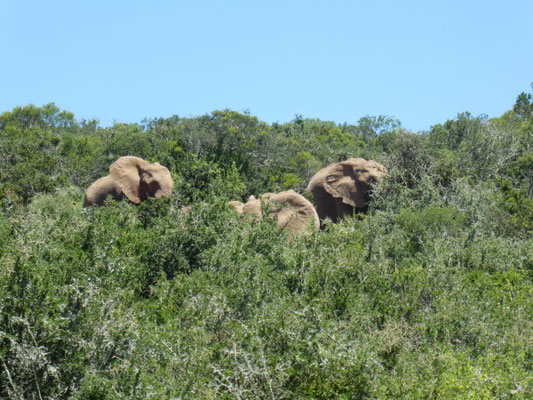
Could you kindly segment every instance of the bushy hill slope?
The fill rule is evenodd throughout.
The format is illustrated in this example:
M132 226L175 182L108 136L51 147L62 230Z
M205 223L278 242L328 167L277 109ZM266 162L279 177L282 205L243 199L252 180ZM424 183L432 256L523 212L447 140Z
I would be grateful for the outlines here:
M167 118L101 128L96 121L76 121L73 115L52 105L20 107L0 115L0 398L118 399L153 398L385 399L416 398L528 399L533 391L533 147L533 107L530 94L521 93L512 111L492 120L463 113L421 135L404 131L398 121L384 117L364 117L355 126L298 118L289 123L269 125L252 116L226 110L194 118ZM226 205L227 200L244 200L248 195L293 188L300 192L320 167L353 156L372 158L386 165L391 174L376 188L370 212L290 240L269 221L255 223L239 220ZM123 202L106 207L81 208L85 187L106 173L110 162L127 153L161 163L170 169L176 182L172 198L148 201L137 207ZM190 217L180 212L181 206L195 204Z

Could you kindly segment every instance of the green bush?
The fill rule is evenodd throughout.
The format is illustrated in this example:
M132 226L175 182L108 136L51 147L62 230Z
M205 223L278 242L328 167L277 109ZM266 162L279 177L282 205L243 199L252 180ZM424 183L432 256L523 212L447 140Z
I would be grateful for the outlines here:
M0 294L0 398L87 399L183 398L376 399L529 398L533 390L531 333L533 329L533 247L531 219L531 119L527 94L518 100L516 109L490 121L464 114L419 136L402 130L399 122L387 117L364 117L354 126L295 117L290 123L269 125L252 116L227 110L193 118L168 118L102 128L94 121L76 121L72 114L51 106L18 108L0 116ZM374 188L369 211L335 224L326 222L322 231L293 236L277 229L275 221L242 218L226 205L228 200L245 200L249 195L295 188L302 192L313 173L321 167L351 156L362 156L384 162L390 174ZM169 166L175 183L171 198L149 200L139 205L113 201L106 207L82 207L84 191L92 181L107 174L110 162L128 153ZM193 206L190 215L180 211L185 204Z

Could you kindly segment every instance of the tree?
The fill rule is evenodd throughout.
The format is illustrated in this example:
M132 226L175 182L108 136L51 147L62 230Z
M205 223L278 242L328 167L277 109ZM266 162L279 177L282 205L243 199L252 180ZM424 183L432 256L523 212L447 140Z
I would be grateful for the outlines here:
M533 118L533 95L530 93L521 92L518 96L514 106L513 111L520 117L525 119L529 119ZM531 87L533 90L533 83L531 83Z

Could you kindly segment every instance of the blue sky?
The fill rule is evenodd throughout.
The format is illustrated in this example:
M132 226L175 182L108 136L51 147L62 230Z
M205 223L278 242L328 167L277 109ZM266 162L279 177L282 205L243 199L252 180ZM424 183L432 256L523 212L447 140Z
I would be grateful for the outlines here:
M495 117L512 108L517 95L523 91L529 92L533 76L533 0L481 1L311 1L213 1L128 1L98 0L42 1L0 0L0 111L8 111L18 105L55 103L59 107L73 112L78 119L98 119L104 127L116 122L139 122L146 117L195 116L226 108L250 113L267 122L287 122L297 114L307 118L354 123L363 115L386 115L398 118L404 127L416 131L425 130L464 111Z

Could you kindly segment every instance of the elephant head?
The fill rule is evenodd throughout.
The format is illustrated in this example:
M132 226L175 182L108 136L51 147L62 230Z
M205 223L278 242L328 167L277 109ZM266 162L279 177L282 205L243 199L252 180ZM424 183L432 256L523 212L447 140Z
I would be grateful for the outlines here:
M257 220L261 220L265 211L269 211L269 217L276 220L279 229L286 229L296 233L304 232L309 226L313 230L318 231L320 224L315 208L306 198L292 190L278 193L264 193L259 200L251 195L246 204L234 201L228 204L232 206L241 214L253 216Z
M110 167L108 176L101 178L93 183L86 191L84 206L93 205L102 205L109 194L116 200L120 200L125 197L133 203L138 204L150 197L159 198L163 196L170 196L173 186L173 182L169 170L165 167L156 162L152 164L138 157L130 156L124 156L116 160Z
M370 199L372 184L378 181L387 173L387 169L381 164L373 160L367 160L360 158L351 158L342 162L331 164L317 172L312 178L306 190L312 193L317 207L318 216L322 219L328 217L334 221L341 220L344 216L353 214L354 209L365 210Z

